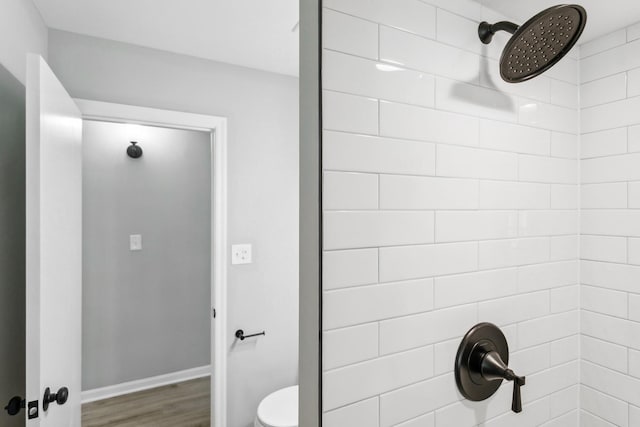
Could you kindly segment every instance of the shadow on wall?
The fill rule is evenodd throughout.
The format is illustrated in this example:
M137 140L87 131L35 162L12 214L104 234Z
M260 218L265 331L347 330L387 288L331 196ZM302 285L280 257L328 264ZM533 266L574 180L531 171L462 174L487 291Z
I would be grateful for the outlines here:
M480 64L478 76L468 82L457 82L453 83L449 96L463 102L475 105L504 111L515 112L516 108L512 97L501 91L501 88L495 83L493 75L489 69L489 62L487 45L483 45L481 54L479 58ZM485 96L486 91L485 86L493 90L490 97ZM484 82L484 87L477 87L479 81ZM477 90L469 90L469 86L476 86ZM477 43L482 43L479 39Z
M4 407L11 397L18 395L24 396L25 374L25 238L25 88L9 71L0 65L0 317L0 391L0 407ZM24 418L20 415L11 417L3 409L0 413L0 426L11 427L23 425Z

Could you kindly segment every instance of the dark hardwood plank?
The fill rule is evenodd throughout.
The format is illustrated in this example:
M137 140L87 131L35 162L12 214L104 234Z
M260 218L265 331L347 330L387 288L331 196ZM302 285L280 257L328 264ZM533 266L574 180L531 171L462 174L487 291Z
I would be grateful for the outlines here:
M210 427L210 378L206 377L116 397L86 404L82 406L82 427L90 427L206 427Z

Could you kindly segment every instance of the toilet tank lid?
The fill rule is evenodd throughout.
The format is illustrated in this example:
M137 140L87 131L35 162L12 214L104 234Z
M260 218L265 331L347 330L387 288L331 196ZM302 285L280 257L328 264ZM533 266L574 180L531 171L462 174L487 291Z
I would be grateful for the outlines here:
M257 412L257 416L261 424L267 427L298 427L298 385L281 389L272 393L263 399L259 405Z

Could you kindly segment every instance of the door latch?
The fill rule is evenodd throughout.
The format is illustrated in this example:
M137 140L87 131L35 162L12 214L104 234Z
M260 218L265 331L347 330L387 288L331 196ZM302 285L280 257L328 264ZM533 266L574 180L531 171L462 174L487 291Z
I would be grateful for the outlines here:
M38 418L39 412L39 408L38 401L36 400L34 401L30 401L28 404L28 419L33 419Z

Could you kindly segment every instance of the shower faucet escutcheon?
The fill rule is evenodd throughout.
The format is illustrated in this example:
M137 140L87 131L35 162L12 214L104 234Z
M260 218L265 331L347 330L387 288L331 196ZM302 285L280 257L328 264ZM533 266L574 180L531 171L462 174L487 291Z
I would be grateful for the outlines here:
M521 387L525 385L525 377L516 375L508 366L509 356L508 344L504 335L498 327L490 323L480 323L467 332L459 347L455 363L455 372L456 382L459 390L464 397L473 401L482 401L492 396L499 388L503 380L512 381L514 385L512 400L512 411L518 413L522 411L521 394Z

